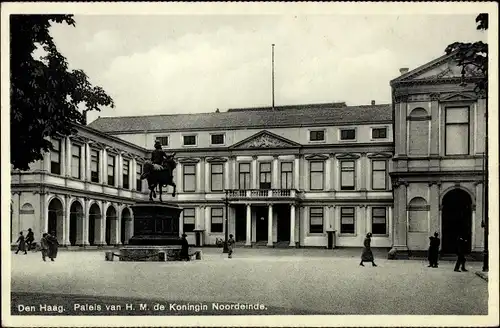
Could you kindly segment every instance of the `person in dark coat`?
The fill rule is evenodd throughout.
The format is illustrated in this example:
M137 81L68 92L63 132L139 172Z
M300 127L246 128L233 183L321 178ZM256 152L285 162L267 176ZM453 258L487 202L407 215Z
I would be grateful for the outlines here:
M371 241L372 233L367 233L366 237L364 240L364 247L362 252L360 266L364 266L363 262L371 262L373 267L374 267L378 266L374 263L374 259L373 254L371 248Z
M53 262L56 257L57 257L58 249L59 244L57 238L55 234L55 232L51 233L53 234L47 234L46 239L48 243L48 256Z
M31 228L29 228L28 231L26 238L26 242L28 247L28 250L31 250L33 245L32 245L34 241L34 234Z
M25 256L27 254L26 247L25 238L22 231L21 231L17 240L16 243L20 243L18 245L17 252L16 250L15 254L18 254L19 251L24 252Z
M181 252L180 255L182 260L190 261L189 260L189 244L186 238L187 236L187 235L183 233L182 236Z
M43 261L46 261L46 257L48 256L49 247L49 243L47 239L48 234L44 232L40 241L40 244L42 256Z
M231 234L229 235L228 244L228 258L232 258L233 250L235 244L235 240L233 239L233 235Z
M154 146L155 148L152 153L151 156L151 162L156 165L157 165L163 169L164 169L163 164L168 158L166 154L162 149L160 142L156 141Z
M429 237L430 243L429 249L428 253L429 267L437 268L438 266L439 251L440 243L440 238L438 238L439 233L435 232L433 236Z
M461 267L461 271L467 272L466 271L465 264L466 261L465 256L465 252L467 240L460 236L458 239L457 244L456 255L457 253L457 260L455 266L454 271L459 272L460 272L459 268Z

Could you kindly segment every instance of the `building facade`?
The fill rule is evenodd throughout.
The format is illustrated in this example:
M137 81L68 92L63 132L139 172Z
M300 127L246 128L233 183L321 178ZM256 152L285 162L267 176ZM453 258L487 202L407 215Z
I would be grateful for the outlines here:
M344 103L334 103L256 108L231 109L226 112L174 115L99 118L88 126L78 127L78 135L53 140L54 150L32 165L29 172L12 171L12 199L11 216L13 242L21 230L34 229L37 240L43 231L55 232L63 245L92 247L125 244L133 234L131 205L136 201L149 199L146 183L139 180L142 164L149 157L155 141L159 141L166 152L175 153L178 163L173 176L178 190L175 198L164 196L164 200L174 201L184 209L180 219L180 233L186 233L191 244L214 245L218 238L224 239L227 219L228 231L240 246L299 247L360 247L367 232L373 232L372 247L396 248L402 252L428 249L428 237L436 231L442 235L443 252L453 252L457 235L464 235L469 242L471 251L481 251L483 247L482 221L485 142L485 99L473 92L474 71L470 72L464 83L450 56L444 56L411 71L403 70L401 76L391 81L393 104L348 106Z
M395 140L394 165L391 175L393 183L395 211L394 232L394 247L400 251L425 250L428 244L428 236L436 232L440 233L442 241L441 250L445 253L454 253L457 239L460 235L468 241L468 251L479 252L484 248L484 230L482 226L484 214L484 188L486 125L486 101L485 96L474 91L475 83L481 76L472 68L467 67L465 78L461 77L462 69L454 64L452 55L446 55L409 72L403 70L401 76L391 81L393 95Z

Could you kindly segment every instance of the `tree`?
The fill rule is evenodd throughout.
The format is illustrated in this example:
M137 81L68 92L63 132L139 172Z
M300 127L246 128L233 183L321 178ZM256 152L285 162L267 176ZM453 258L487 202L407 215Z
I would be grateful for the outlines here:
M480 41L472 43L466 43L456 42L448 46L445 51L448 54L455 52L454 59L458 66L462 68L461 72L463 83L466 83L468 67L472 67L478 70L482 75L474 80L475 86L474 90L477 94L481 94L485 96L486 103L485 116L486 123L485 136L485 153L483 163L483 192L484 198L482 227L484 228L484 243L483 266L482 270L486 272L489 270L488 251L489 215L488 214L488 124L488 44ZM489 17L487 13L481 13L476 18L477 30L488 30L488 19Z
M46 137L68 136L76 133L75 124L86 124L85 112L95 110L100 111L100 106L107 106L114 107L113 101L101 87L91 85L86 74L81 70L68 70L68 64L65 57L58 50L49 32L52 23L64 23L75 26L75 22L72 15L10 15L10 64L11 146L11 163L15 169L25 170L29 169L29 164L43 158L43 153L52 150L52 144ZM38 45L46 54L41 58L35 59L33 55ZM78 109L80 105L84 108L82 114Z

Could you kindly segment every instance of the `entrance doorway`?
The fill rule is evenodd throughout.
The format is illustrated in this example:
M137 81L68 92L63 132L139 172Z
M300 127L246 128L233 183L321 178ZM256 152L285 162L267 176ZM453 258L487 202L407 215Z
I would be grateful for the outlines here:
M75 246L78 240L82 240L82 236L83 232L81 228L82 227L83 213L83 208L79 201L74 201L71 206L70 209L69 237L70 245Z
M290 241L290 207L286 205L279 205L275 207L277 212L277 236L278 242Z
M256 215L256 241L267 241L268 239L268 208L266 207L255 207Z
M246 206L244 205L235 205L235 225L236 223L235 230L235 241L246 241Z
M50 202L48 208L48 233L56 236L61 244L63 243L62 239L63 235L63 206L61 202L58 198L53 198Z
M471 249L472 223L472 199L466 191L457 188L450 191L443 197L442 204L442 253L454 253L456 249L458 236L461 236L467 240L465 252L469 253Z

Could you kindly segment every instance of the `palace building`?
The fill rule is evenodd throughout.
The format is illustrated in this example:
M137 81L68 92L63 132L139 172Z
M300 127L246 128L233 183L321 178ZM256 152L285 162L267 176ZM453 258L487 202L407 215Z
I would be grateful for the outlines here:
M177 194L173 199L171 186L164 194L164 201L174 201L184 209L180 221L181 233L186 233L191 244L213 246L218 238L224 238L227 218L228 229L240 246L301 247L360 247L367 232L372 232L372 247L397 248L402 251L427 249L429 235L438 230L443 237L443 249L449 250L458 233L469 233L472 251L482 250L482 180L484 149L484 99L477 99L470 86L463 86L449 57L445 56L409 72L403 71L401 76L392 81L393 103L348 106L343 102L305 105L230 109L226 112L190 114L100 118L86 126L78 127L78 135L53 140L54 150L32 166L29 172L12 171L12 235L15 241L18 231L33 227L36 238L44 231L55 231L63 245L87 246L120 245L133 235L131 204L138 200L148 200L146 182L138 180L144 160L149 158L155 141L159 141L166 152L175 154L178 164L174 172Z

